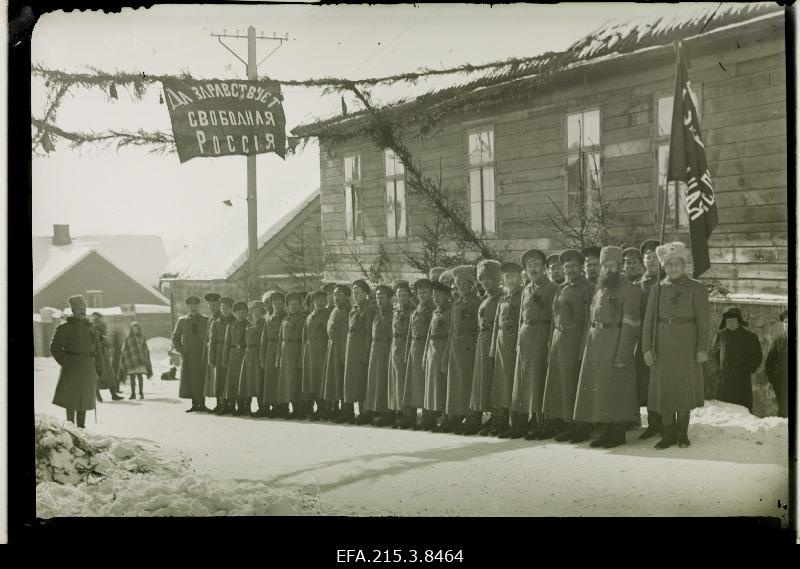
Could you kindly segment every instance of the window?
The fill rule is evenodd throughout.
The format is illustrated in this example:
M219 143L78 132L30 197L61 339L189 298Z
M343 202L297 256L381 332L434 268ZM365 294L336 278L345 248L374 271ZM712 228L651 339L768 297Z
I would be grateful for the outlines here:
M363 213L360 162L360 156L344 157L345 210L345 234L347 239L363 238Z
M496 230L495 213L494 145L494 135L492 129L485 129L468 134L470 205L471 228L479 234L484 235L494 234Z
M600 110L590 110L567 115L567 147L568 153L566 167L567 177L567 195L566 206L568 212L579 212L585 207L590 206L596 201L597 193L601 188L602 170L602 157L600 135Z
M386 200L386 217L387 235L392 238L405 237L407 233L407 215L404 165L391 149L386 149L385 154Z
M86 290L86 297L88 308L102 308L103 296L103 291L99 290Z
M656 109L656 153L657 175L657 190L655 194L656 203L654 209L657 216L656 222L660 223L665 191L667 192L667 201L666 222L673 228L687 228L689 223L687 210L685 204L685 185L672 182L667 185L667 179L671 127L674 98L673 94L657 96ZM702 84L692 85L692 92L699 119L702 119Z

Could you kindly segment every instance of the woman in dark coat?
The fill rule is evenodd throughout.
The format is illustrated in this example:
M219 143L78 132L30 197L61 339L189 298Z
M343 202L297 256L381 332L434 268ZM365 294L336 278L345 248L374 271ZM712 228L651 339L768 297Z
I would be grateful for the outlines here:
M287 294L286 299L288 313L281 323L277 341L278 349L275 360L278 377L278 403L285 407L292 403L292 412L285 418L290 419L300 419L306 416L305 410L301 400L302 378L302 334L305 317L305 313L302 309L303 303L299 294L295 292Z
M326 327L328 341L327 346L322 393L325 403L322 419L338 420L340 416L339 405L343 400L344 388L344 375L348 322L350 290L348 286L340 284L334 287L334 306L330 313Z
M775 392L778 404L778 414L782 417L788 417L788 385L789 381L788 374L788 355L789 351L788 332L788 311L781 312L780 318L783 324L783 333L776 338L769 350L766 359L764 368L768 379L772 386Z
M312 294L312 309L306 318L303 330L302 381L302 392L308 404L313 405L316 401L317 409L311 416L311 420L318 420L322 416L324 403L322 398L327 344L328 338L326 329L330 311L327 307L327 294L321 290Z
M757 336L747 329L747 323L742 319L741 311L737 308L731 308L723 314L719 329L711 350L711 359L714 366L718 371L718 381L717 400L744 406L752 413L753 400L751 375L758 369L762 359L760 343Z
M432 280L423 278L416 281L413 286L419 302L410 317L409 331L407 341L407 350L406 375L402 397L403 405L406 411L406 419L402 422L401 427L410 427L418 430L422 428L422 423L417 423L417 409L424 407L425 389L425 352L427 341L427 336L434 308L432 297L433 293ZM434 268L431 272L432 278L439 278L435 271L444 269Z
M263 393L264 385L263 367L259 363L261 339L265 326L264 316L266 311L262 301L252 301L247 305L250 311L251 321L245 331L245 337L246 347L243 360L239 389L238 399L244 404L244 411L250 411L253 398L259 399ZM263 404L259 401L259 409L252 416L263 416Z
M250 323L247 318L248 312L247 302L237 300L233 307L236 320L226 329L225 341L223 351L223 367L226 371L227 376L225 380L225 392L224 396L226 404L224 414L242 415L250 412L250 403L249 399L240 398L239 391L246 345L246 330Z
M150 378L153 374L151 361L146 339L142 333L141 328L137 322L132 322L129 329L129 332L123 343L122 352L122 356L120 362L120 370L121 374L129 376L131 385L131 392L130 399L135 399L136 395L136 382L138 379L139 391L139 398L144 400L143 391L143 374Z

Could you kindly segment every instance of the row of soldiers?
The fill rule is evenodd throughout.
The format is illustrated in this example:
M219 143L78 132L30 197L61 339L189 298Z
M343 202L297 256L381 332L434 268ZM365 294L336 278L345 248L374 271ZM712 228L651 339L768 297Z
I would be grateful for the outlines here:
M247 303L209 293L210 319L199 313L197 296L186 300L190 313L178 321L172 343L183 356L180 396L193 399L191 411L207 411L204 397L216 397L215 413L277 418L318 420L514 438L584 442L600 429L590 446L611 448L625 443L625 430L639 422L640 405L648 406L648 427L639 438L662 437L656 447L687 446L689 410L703 404L702 362L707 358L709 307L705 286L685 274L689 253L684 244L647 241L640 248L594 247L549 256L537 249L526 250L518 263L487 260L450 269L433 268L427 278L376 286L373 301L371 288L363 279L347 284L331 284L311 294L268 292L261 301Z

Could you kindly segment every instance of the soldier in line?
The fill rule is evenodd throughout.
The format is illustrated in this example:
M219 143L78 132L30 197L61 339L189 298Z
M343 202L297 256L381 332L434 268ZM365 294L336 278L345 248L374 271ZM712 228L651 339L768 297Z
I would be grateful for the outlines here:
M236 319L232 312L234 301L231 297L222 297L219 302L220 308L220 317L212 321L209 336L208 350L209 358L209 365L213 368L214 378L214 396L216 400L216 407L211 411L218 415L222 414L226 407L225 400L226 381L227 375L224 365L223 352L227 327L233 323Z
M451 302L455 302L458 298L458 290L455 284L453 269L446 269L439 275L439 281L446 285L451 295Z
M279 378L276 363L279 350L278 337L281 324L286 315L285 306L285 297L282 293L273 291L269 296L269 300L272 306L272 312L267 318L263 327L259 350L259 360L264 376L262 390L259 396L259 409L255 416L274 418L288 416L288 404L281 404L278 399L278 384Z
M324 417L324 401L322 394L327 343L328 339L326 327L331 310L327 307L327 293L323 290L318 290L311 295L313 301L312 310L305 319L302 338L303 353L302 358L302 392L311 412L312 405L316 404L316 411L310 416L310 420L318 420Z
M73 314L56 328L50 346L50 352L61 368L52 404L65 408L67 420L84 429L86 411L95 409L97 379L103 370L103 364L99 334L86 317L87 304L83 296L77 295L67 299Z
M179 391L179 398L191 399L192 405L186 412L208 411L204 403L205 359L203 359L207 322L208 318L199 313L200 298L191 295L185 302L189 310L188 314L179 318L172 336L173 347L181 356L181 373Z
M592 447L612 448L625 443L625 426L639 417L634 349L639 336L641 322L640 292L621 276L622 250L618 247L608 246L603 248L600 255L601 273L594 291L590 311L590 320L586 344L579 376L573 421L587 423L598 423L603 426L602 434L591 443Z
M703 365L708 359L710 311L706 286L686 274L686 267L691 254L680 241L659 246L656 251L667 275L650 294L644 319L643 342L644 358L651 369L648 400L648 407L660 413L663 423L662 439L655 445L658 450L668 448L676 443L682 448L689 447L688 429L690 410L704 405Z
M392 426L395 422L395 413L389 408L389 372L392 341L393 305L394 290L389 286L382 283L375 288L376 307L371 325L371 342L367 373L366 395L364 401L364 408L372 418L378 416L377 426Z
M417 424L417 409L424 407L426 382L425 367L425 354L427 343L427 337L434 308L433 297L433 283L438 281L438 277L444 269L439 267L430 269L430 278L417 279L413 286L418 302L410 317L406 351L407 355L404 388L402 396L402 404L406 414L400 424L400 428L413 428L417 431L423 427L425 415L423 411L423 421Z
M278 386L277 400L279 405L284 408L292 407L292 412L286 415L285 419L302 419L306 417L307 413L302 401L302 336L305 318L305 314L303 310L304 302L301 295L296 292L291 292L286 295L287 314L280 323L276 345L278 348L275 354L275 365Z
M561 262L559 252L551 255L546 259L547 273L548 277L553 284L560 285L565 282L565 277L562 263Z
M585 260L579 251L573 249L562 252L561 259L567 281L560 286L556 293L553 306L552 336L549 352L543 407L544 416L559 421L559 430L555 437L556 441L578 443L587 440L591 434L591 425L587 423L574 423L573 416L579 375L585 346L586 334L593 287L581 272Z
M225 407L221 414L230 414L239 416L250 413L250 401L239 396L243 364L246 347L246 330L250 323L248 319L248 307L246 302L238 301L233 304L233 310L235 317L234 322L226 329L222 365L226 375L225 380Z
M645 272L636 284L641 293L642 306L641 313L645 313L649 296L653 286L665 275L656 254L656 249L661 243L656 240L650 239L641 244L640 248ZM638 394L640 407L648 405L648 398L650 369L644 360L644 353L642 347L642 338L640 338L636 346L635 356L636 360ZM662 424L660 414L648 406L648 415L647 428L639 436L639 440L645 440L661 434Z
M372 326L375 310L370 301L370 287L362 278L353 282L353 304L348 317L348 331L345 358L344 397L340 421L352 422L355 416L354 405L359 402L359 416L356 424L366 424L372 421L373 415L366 411L364 405L366 394L366 389Z
M392 316L392 338L390 350L388 377L388 389L389 407L396 415L400 415L393 426L397 428L411 428L410 420L416 420L416 409L413 410L413 417L403 406L403 396L405 388L408 342L411 316L415 308L411 301L412 296L408 281L397 281L394 290L395 303Z
M260 348L266 324L264 317L267 312L263 301L251 301L248 305L250 316L250 322L245 331L245 341L246 345L242 367L238 398L244 405L245 415L250 414L255 417L264 416L265 405L261 399L264 389L264 370L260 360ZM256 411L251 413L251 406L253 397L257 400L258 407Z
M216 387L214 367L211 363L210 350L210 335L212 326L221 316L220 303L221 295L215 292L205 294L204 299L207 303L209 311L209 315L207 319L203 349L203 360L205 364L204 389L204 397L215 397L216 393ZM214 412L218 409L216 407L208 412ZM205 401L203 406L205 409Z
M326 295L327 300L326 305L329 310L333 310L335 306L334 296L334 292L337 285L332 282L323 284L322 290Z
M481 430L482 426L483 413L491 411L491 397L494 366L493 357L491 353L493 333L497 314L497 307L503 292L500 286L501 273L500 269L501 263L495 260L481 260L477 266L477 278L485 292L478 309L478 333L475 350L475 359L473 368L472 387L469 405L471 412L465 424L463 434L472 435Z
M475 354L475 350L478 333L478 309L482 299L475 293L476 274L475 267L467 264L452 269L459 297L452 303L452 320L450 334L450 346L447 377L447 390L445 410L447 416L445 421L440 427L440 432L453 432L460 434L463 428L462 422L469 409Z
M445 409L447 393L447 378L450 347L451 310L450 291L449 286L437 280L432 282L434 309L432 313L423 356L425 372L425 386L421 429L435 431L439 430L437 423L437 418Z
M348 324L350 289L347 285L337 284L334 290L334 307L330 312L326 327L327 339L327 345L322 394L324 401L323 413L321 419L331 420L340 423L340 405L343 401L344 393L344 378ZM352 419L352 415L346 416L344 420Z
M531 281L522 292L520 315L520 327L518 336L517 357L511 405L511 438L524 437L529 440L534 440L540 435L550 434L552 427L545 424L542 414L542 407L547 368L547 356L552 316L552 305L557 287L547 279L545 266L546 256L541 250L531 249L522 254L521 264L524 265Z
M641 278L645 271L643 264L643 258L639 248L634 247L630 247L623 250L622 256L623 260L623 265L622 270L625 277L630 283L635 285Z
M506 438L511 435L509 421L514 382L522 296L521 279L521 267L517 263L505 262L501 267L506 292L500 299L495 320L491 350L490 354L494 360L493 378L490 404L493 408L492 421L486 423L479 433L483 436L496 435Z
M600 263L599 259L601 248L596 246L588 246L581 250L584 257L584 274L587 279L592 285L596 285L597 283L600 271Z

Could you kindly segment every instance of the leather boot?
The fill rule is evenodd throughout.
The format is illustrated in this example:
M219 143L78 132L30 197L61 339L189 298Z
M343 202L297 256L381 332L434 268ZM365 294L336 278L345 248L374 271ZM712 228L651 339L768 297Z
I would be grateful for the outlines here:
M354 419L354 408L352 403L344 403L342 400L341 405L338 413L333 421L338 424L342 424L347 423Z
M482 424L478 432L478 436L488 436L491 432L496 422L496 416L499 410L494 409L491 413L489 418L486 423Z
M360 412L355 422L358 425L364 425L371 424L374 419L374 413L371 411L365 410Z
M446 433L451 433L455 430L456 424L455 417L447 415L446 414L444 419L437 428L437 432Z
M535 414L534 414L528 423L528 428L524 438L527 440L536 440L538 436L540 431L543 427L543 425L537 421Z
M625 434L626 430L626 425L621 423L614 423L611 427L609 436L603 444L603 448L614 448L622 445L626 443L626 438Z
M462 430L462 434L468 436L475 435L481 430L482 426L482 412L478 411L475 411L468 417L466 421Z
M648 410L648 425L644 432L643 431L639 437L640 440L645 440L661 434L662 426L662 422L661 415L657 412Z
M434 432L437 428L436 417L436 413L425 409L423 409L422 413L422 417L421 421L417 427L414 427L415 430L424 430Z
M562 426L555 436L555 441L560 442L565 442L571 440L575 433L575 423L571 421L562 421Z
M501 408L496 415L496 419L489 433L490 436L497 436L501 433L509 429L509 423L510 413L509 409Z
M557 432L556 424L554 420L550 419L544 419L542 427L539 431L536 438L538 440L545 440L553 438Z
M599 448L605 445L611 435L612 428L612 424L603 424L600 436L596 439L590 443L590 447L595 448Z
M67 408L66 413L66 421L74 424L75 422L75 411Z
M655 446L656 449L663 450L668 448L674 445L677 441L675 431L676 431L675 424L673 423L669 425L665 424L662 430L662 438Z
M465 426L465 420L464 416L458 415L455 419L453 431L454 434L463 434Z
M678 412L677 423L677 440L679 448L687 448L691 444L688 437L688 429L690 416L688 411Z
M393 425L396 421L396 417L394 411L385 411L380 413L379 417L375 425L379 427L388 427Z
M570 443L576 444L584 442L591 438L591 427L588 423L576 422L575 425L573 435L569 440Z
M416 410L409 407L405 407L402 412L402 416L396 423L396 427L400 429L410 429L416 426Z
M76 426L79 428L85 428L85 423L86 411L76 411Z
M497 438L511 438L515 434L519 432L520 428L520 422L524 422L521 415L516 412L510 412L510 426L507 422L504 427L497 434Z
M526 414L517 413L518 418L516 427L512 426L511 434L509 438L514 439L518 439L525 438L528 432L528 423L526 419L527 418Z

